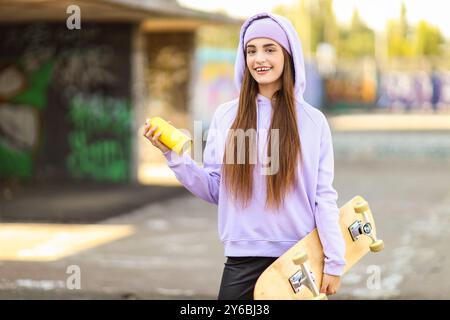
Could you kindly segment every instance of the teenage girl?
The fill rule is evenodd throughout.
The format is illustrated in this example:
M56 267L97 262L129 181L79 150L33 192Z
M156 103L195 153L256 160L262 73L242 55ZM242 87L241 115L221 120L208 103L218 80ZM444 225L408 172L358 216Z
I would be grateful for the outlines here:
M203 156L203 167L198 166L187 153L179 155L162 144L154 133L157 128L146 124L144 134L151 143L162 151L176 177L188 190L201 199L218 205L218 227L226 258L218 299L252 299L254 286L259 275L275 260L297 242L317 227L325 255L321 292L330 295L337 292L345 263L344 256L345 246L338 222L337 191L333 188L334 170L334 160L331 132L324 114L304 101L303 94L306 87L304 61L299 37L289 20L282 16L266 13L260 13L248 19L242 26L235 66L235 82L240 92L239 98L220 105L213 115Z

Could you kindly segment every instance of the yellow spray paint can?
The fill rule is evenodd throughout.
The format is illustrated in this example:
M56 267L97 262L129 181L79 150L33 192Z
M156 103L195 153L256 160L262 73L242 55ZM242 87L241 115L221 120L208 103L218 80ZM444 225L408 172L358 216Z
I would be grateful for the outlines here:
M159 132L163 132L159 138L160 143L161 142L170 149L180 155L185 152L190 150L191 146L192 139L160 117L154 117L150 119L150 125L159 127L154 134L159 134Z

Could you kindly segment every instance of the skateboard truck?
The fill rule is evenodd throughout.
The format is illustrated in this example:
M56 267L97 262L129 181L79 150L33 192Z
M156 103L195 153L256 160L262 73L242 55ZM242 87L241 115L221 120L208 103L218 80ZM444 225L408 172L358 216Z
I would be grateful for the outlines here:
M372 243L369 247L372 252L378 252L384 249L384 243L382 239L377 239L372 231L373 229L368 217L367 212L369 209L368 203L365 201L359 201L354 205L354 209L356 213L361 214L364 220L357 220L348 228L354 242L358 239L360 235L365 235L369 237L372 241Z
M306 286L314 295L313 300L326 300L327 296L324 294L319 292L314 275L309 269L306 263L308 257L306 252L303 251L296 254L292 259L292 260L295 265L300 265L301 269L288 279L295 293L299 293L301 286Z

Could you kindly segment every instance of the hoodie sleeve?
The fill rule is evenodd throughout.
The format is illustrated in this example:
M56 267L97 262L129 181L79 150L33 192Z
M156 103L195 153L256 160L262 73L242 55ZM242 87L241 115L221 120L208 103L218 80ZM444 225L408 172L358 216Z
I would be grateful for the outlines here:
M318 182L316 194L316 203L315 218L320 239L323 246L325 258L324 273L338 276L342 275L345 264L345 242L341 232L339 221L339 209L337 205L337 201L338 195L336 191L333 187L334 173L334 158L331 132L326 118L324 116L324 123L322 129L322 133L320 149L319 171L318 176Z
M216 151L215 149L217 145L216 136L217 125L216 122L216 114L214 116L209 129L207 140L203 155L203 167L201 167L186 153L181 156L171 150L163 153L167 161L167 165L171 168L179 182L194 195L206 201L218 205L220 176L221 164L216 161Z

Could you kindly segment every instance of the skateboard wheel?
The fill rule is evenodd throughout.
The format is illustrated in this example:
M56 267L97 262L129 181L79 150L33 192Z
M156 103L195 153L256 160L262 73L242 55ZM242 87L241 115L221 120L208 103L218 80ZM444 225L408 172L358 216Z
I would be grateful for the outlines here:
M297 265L300 265L306 262L308 258L307 253L303 251L296 254L292 259L293 263Z
M374 252L378 252L384 249L384 244L383 240L378 240L376 241L372 244L369 246L371 251Z
M320 295L315 296L312 300L328 300L328 298L326 294L322 293L318 294Z
M365 201L360 201L354 204L354 208L355 212L360 214L364 213L364 212L369 210L369 207L367 202Z

